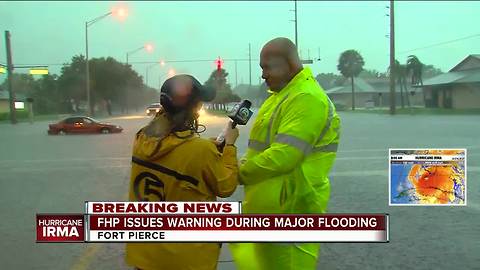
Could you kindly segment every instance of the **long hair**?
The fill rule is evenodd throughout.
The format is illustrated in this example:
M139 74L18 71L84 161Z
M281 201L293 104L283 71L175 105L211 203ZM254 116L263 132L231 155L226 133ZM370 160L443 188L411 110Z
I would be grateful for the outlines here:
M187 138L192 136L196 134L200 134L206 130L205 126L199 123L198 118L199 116L196 110L192 106L191 108L182 110L174 113L166 111L163 107L156 115L164 114L169 121L170 129L169 133L179 138ZM187 131L189 130L192 132L186 136L180 136L176 133L179 132Z

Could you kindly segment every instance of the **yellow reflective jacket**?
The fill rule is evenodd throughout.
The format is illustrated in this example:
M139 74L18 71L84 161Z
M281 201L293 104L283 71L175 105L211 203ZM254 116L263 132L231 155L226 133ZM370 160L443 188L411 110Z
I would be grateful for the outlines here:
M309 68L304 68L278 93L273 92L260 108L250 134L248 149L242 160L242 164L240 168L240 177L245 186L245 198L243 204L243 213L322 213L326 212L330 189L328 174L334 162L339 140L340 119L336 112L333 104L313 76Z
M160 126L165 125L165 118L160 113L149 125L138 132L134 141L133 150L131 176L129 187L129 201L216 201L216 197L226 197L231 195L236 188L238 181L238 172L236 154L236 148L232 146L226 146L222 154L217 149L213 142L201 138L197 135L189 136L191 131L177 132L177 136L170 134L163 138L156 136L147 135L146 128L156 125ZM220 245L216 243L128 243L126 247L126 260L129 265L144 269L212 270L216 269L220 249Z
M330 190L328 175L335 158L339 140L340 121L333 104L316 81L309 68L305 68L294 77L284 89L271 95L260 108L250 134L248 149L241 162L240 171L240 179L245 185L245 196L242 206L243 213L326 213ZM229 245L238 270L292 270L296 269L311 270L315 269L320 247L319 243L290 244L264 243L240 243Z

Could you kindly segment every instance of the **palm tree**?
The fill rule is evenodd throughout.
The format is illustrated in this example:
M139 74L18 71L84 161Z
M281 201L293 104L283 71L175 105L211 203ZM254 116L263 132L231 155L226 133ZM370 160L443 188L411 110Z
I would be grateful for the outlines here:
M339 61L337 68L344 77L351 79L352 95L352 110L355 110L355 105L354 82L354 77L357 77L363 69L365 63L361 55L355 50L348 50L343 52L340 56Z
M419 85L423 87L423 81L422 76L424 64L414 55L410 55L407 60L406 69L407 77L410 73L411 75L411 85ZM424 101L425 99L425 91L422 91L424 96Z
M422 73L423 68L424 64L414 55L409 55L411 56L408 56L406 68L407 68L407 74L411 74L411 84L414 85L419 85L423 86Z
M408 72L407 74L407 69L406 65L402 65L398 60L395 60L395 63L393 69L389 68L387 72L393 72L393 73L397 79L397 84L401 85L400 86L401 107L404 108L404 93L405 93L407 104L410 108L410 102L407 89L407 85L406 83Z

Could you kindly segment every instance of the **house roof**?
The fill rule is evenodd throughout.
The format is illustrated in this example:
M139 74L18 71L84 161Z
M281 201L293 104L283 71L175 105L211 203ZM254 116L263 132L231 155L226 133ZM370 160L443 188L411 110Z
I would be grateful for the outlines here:
M423 86L430 86L443 85L463 83L480 83L480 54L470 54L459 63L452 68L448 73L441 74L434 77L428 79L423 82ZM422 87L422 85L416 85L412 87Z
M452 68L449 72L459 71L471 69L475 69L480 68L480 54L470 54L459 63Z
M455 71L446 73L430 78L423 82L423 86L430 86L450 84L463 83L480 83L480 68L472 69L459 71Z

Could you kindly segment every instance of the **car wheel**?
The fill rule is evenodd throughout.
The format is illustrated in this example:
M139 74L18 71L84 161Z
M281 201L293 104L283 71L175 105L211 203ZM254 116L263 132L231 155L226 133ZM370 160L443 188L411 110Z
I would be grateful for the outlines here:
M110 130L107 128L102 128L101 131L102 134L106 134L110 133Z
M65 129L64 131L63 129L58 131L58 135L66 135Z

